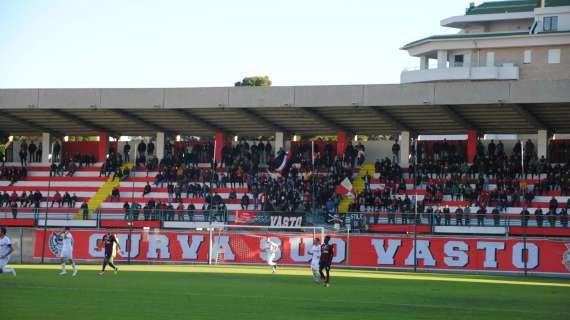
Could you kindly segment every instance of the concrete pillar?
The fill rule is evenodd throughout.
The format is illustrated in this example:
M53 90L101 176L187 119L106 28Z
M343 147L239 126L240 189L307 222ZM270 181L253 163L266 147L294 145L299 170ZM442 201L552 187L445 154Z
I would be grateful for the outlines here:
M222 162L222 150L224 146L224 134L221 132L216 132L215 136L215 140L214 147L215 147L214 154L214 158L217 164Z
M108 150L109 142L109 137L108 133L104 132L100 132L99 135L97 158L99 162L104 162L106 159Z
M156 137L156 141L155 146L157 159L160 161L161 160L164 158L165 150L165 133L163 132L157 132Z
M284 132L278 131L275 133L274 152L276 156L280 149L281 149L285 150L284 139Z
M347 136L345 132L341 131L340 130L337 134L337 156L339 156L339 157L343 155L346 149L347 143Z
M438 64L438 68L447 68L448 57L448 53L447 50L438 50L437 53Z
M44 132L43 134L42 132L42 142L41 140L42 146L42 154L41 163L46 164L50 162L50 158L49 156L52 152L52 148L50 140L50 133L48 133Z
M429 58L426 56L421 56L420 59L420 70L424 70L429 69Z
M546 158L547 158L548 144L548 135L547 130L538 130L537 139L537 155L539 159L544 156Z
M468 131L467 144L467 162L472 164L476 155L477 147L477 131L473 130L469 130L471 131Z
M408 168L409 167L410 145L410 132L408 131L402 131L400 134L399 140L400 148L400 164L399 162L400 167L404 168Z

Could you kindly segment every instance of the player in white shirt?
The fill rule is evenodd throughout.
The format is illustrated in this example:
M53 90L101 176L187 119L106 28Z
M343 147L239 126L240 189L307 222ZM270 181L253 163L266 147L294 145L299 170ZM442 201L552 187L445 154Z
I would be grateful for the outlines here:
M61 266L62 270L60 275L64 275L67 273L66 266L66 262L69 261L72 265L73 271L72 276L76 276L78 270L75 263L73 259L73 237L68 226L66 226L63 232L58 235L61 241L62 241L62 245L61 250L59 256L61 259Z
M13 248L10 240L6 235L7 231L5 227L0 227L0 273L9 273L16 277L16 270L6 267L9 261L11 253L13 252Z
M319 264L321 253L320 240L319 238L315 238L313 242L313 246L311 247L310 252L312 256L311 261L311 268L313 276L314 283L316 284L320 284Z
M266 239L266 245L267 243L265 250L267 254L267 264L271 266L272 268L272 273L275 273L277 268L277 264L273 261L279 248L279 245L271 240L269 236Z

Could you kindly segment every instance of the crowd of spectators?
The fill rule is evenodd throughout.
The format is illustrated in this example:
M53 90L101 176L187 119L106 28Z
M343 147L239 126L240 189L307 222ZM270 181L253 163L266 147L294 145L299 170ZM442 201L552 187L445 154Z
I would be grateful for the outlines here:
M200 145L204 148L178 148L166 153L164 159L159 162L156 168L147 166L147 170L159 170L152 185L148 183L143 190L143 197L148 196L155 187L161 188L165 186L169 195L169 203L179 204L175 209L196 210L183 207L182 198L204 198L204 203L200 209L206 212L224 214L227 210L224 200L218 193L218 188L229 188L229 200L239 199L237 189L246 187L247 193L242 194L239 200L242 209L273 211L310 211L316 208L335 212L341 199L335 192L335 188L344 178L352 176L354 167L364 162L365 152L361 144L356 146L348 145L344 157L338 157L331 144L323 144L322 150L314 147L309 143L298 145L289 157L282 149L274 156L272 144L261 141L251 143L241 139L235 146L227 145L222 148L222 156L219 163L212 163L216 170L199 167L196 158L202 156L200 152L213 153L213 144ZM281 172L275 172L276 167L283 162L284 158L291 158ZM162 206L150 197L146 205L152 209ZM111 197L117 201L121 196L118 189L112 192ZM128 202L125 206L133 207Z
M460 145L447 144L445 140L432 146L433 154L425 154L427 149L418 144L418 164L411 163L409 174L412 181L408 186L400 171L388 170L392 175L386 175L390 159L376 162L376 170L383 188L371 191L370 184L371 178L368 174L363 177L365 186L350 209L354 212L367 211L387 213L388 223L396 223L395 215L399 216L401 223L407 224L414 220L415 205L405 193L410 186L420 189L425 194L422 200L418 202L418 211L432 224L451 224L452 217L457 225L470 224L472 214L478 225L482 225L490 213L495 226L500 223L502 214L509 208L522 208L521 216L528 222L529 211L536 196L550 196L549 207L545 214L541 208L533 208L537 227L542 227L544 219L554 226L559 219L561 226L567 226L570 199L565 206L559 206L553 193L568 196L570 192L570 168L569 159L564 163L549 163L544 158L538 159L535 152L534 145L529 139L522 150L520 141L515 144L511 154L507 155L501 142L490 141L486 151L482 143L478 143L474 164L468 166ZM456 209L451 213L449 207L441 205L445 195L447 200L456 201ZM421 215L416 217L421 224Z
M134 212L140 212L145 219L153 219L157 214L167 220L182 219L188 214L200 210L211 216L222 216L227 213L226 201L221 197L219 188L227 188L230 201L238 200L242 210L256 210L294 212L320 210L328 214L335 213L342 198L334 191L344 178L352 178L356 169L365 162L365 146L348 144L343 156L338 156L333 143L298 143L288 156L282 149L275 154L272 143L240 141L234 145L227 144L222 148L221 159L214 160L214 146L211 142L179 144L166 141L164 158L158 162L153 141L137 143L136 164L139 168L158 172L152 184L145 185L143 195L149 199L143 207L136 204L124 202L125 215L134 218ZM480 140L477 145L475 158L472 164L468 164L465 145L444 140L430 145L421 142L411 148L411 165L406 175L399 165L399 144L393 143L393 157L375 161L375 177L368 173L363 176L364 189L350 206L349 211L387 212L389 223L395 223L397 214L402 223L410 223L418 217L413 215L415 203L405 194L408 188L422 189L423 200L418 202L418 211L433 224L470 224L472 219L483 225L489 213L496 224L501 214L514 207L523 208L522 218L527 207L531 209L536 196L551 196L553 191L567 197L570 193L570 166L566 163L550 163L543 157L537 159L535 146L531 140L516 143L509 154L501 141L492 141L485 147ZM122 155L111 148L99 174L121 179L129 176L130 172L122 169L123 159L128 161L131 145L125 143ZM94 157L79 155L70 158L66 155L61 163L52 165L50 174L73 176L78 167L94 163ZM567 224L567 210L570 206L570 202L565 206L551 206L544 212L539 208L533 212L537 225L542 226L544 221ZM162 201L149 197L153 189L165 187L168 193L168 201ZM1 176L13 181L14 169L25 170L25 166L16 168L2 168ZM183 205L184 198L203 198L203 205L198 208L193 204ZM112 201L121 201L120 189L116 187L111 194ZM69 205L69 197L60 195L60 200L52 200L52 205L64 203ZM453 213L448 206L440 205L444 198L455 202ZM382 189L371 189L372 178L379 179ZM291 159L282 171L275 171L285 158ZM18 200L21 206L31 206L35 202ZM208 161L214 169L197 165Z
M50 176L64 176L73 177L77 170L82 167L87 166L94 165L96 161L94 155L83 155L78 153L72 157L66 156L62 158L62 160L56 163L54 160L50 166Z
M10 186L14 184L18 181L26 178L28 173L28 169L24 166L20 167L10 166L5 166L5 164L4 163L0 169L0 180L6 180L10 181Z
M38 190L31 192L27 192L25 191L20 194L18 194L14 191L10 194L6 191L0 194L0 208L10 208L13 219L17 218L18 213L18 209L27 208L31 208L37 219L42 202L46 202L45 206L53 208L55 204L59 208L65 207L72 208L76 207L76 203L80 200L75 193L73 195L66 191L63 195L57 191L48 198Z

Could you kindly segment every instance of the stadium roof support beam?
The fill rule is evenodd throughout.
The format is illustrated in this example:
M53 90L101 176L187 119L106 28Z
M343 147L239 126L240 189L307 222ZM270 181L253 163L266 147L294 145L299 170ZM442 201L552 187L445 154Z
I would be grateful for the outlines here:
M25 127L32 129L32 131L47 132L48 132L53 135L58 137L62 137L66 135L65 134L57 130L49 128L31 121L12 114L7 111L3 110L4 111L0 112L0 117L17 122Z
M542 121L534 114L527 109L524 105L520 104L513 104L511 107L513 111L514 111L519 115L532 126L536 129L539 130L548 130L548 126Z
M408 125L397 119L391 114L385 110L383 110L378 107L371 107L370 110L377 115L384 121L388 123L397 129L401 131L408 131L413 136L414 136L418 133L413 129Z
M476 125L469 121L459 113L457 111L454 107L455 106L447 105L443 105L439 107L448 117L460 126L469 130L477 131L477 132L481 133L481 129Z
M256 111L252 109L243 108L239 108L240 111L250 119L257 123L259 123L266 127L266 128L270 129L274 131L278 131L283 132L285 136L291 133L290 129L285 128L261 115Z
M323 115L318 111L317 111L313 108L305 107L301 107L303 108L298 108L307 115L316 120L322 123L331 129L338 131L342 131L348 134L353 135L355 134L355 131L341 125L335 121Z
M172 131L165 128L161 126L144 119L130 112L123 109L109 109L120 115L133 121L144 126L148 127L157 132L163 132L169 135L172 134Z
M65 118L88 128L97 132L105 132L109 133L113 137L120 137L119 133L113 130L107 128L103 126L98 125L90 121L81 118L75 115L63 110L57 109L50 109L51 112L61 117Z
M214 132L221 132L225 135L231 136L235 135L234 133L202 117L187 109L170 109L175 111L187 119L193 122L197 123L204 128Z

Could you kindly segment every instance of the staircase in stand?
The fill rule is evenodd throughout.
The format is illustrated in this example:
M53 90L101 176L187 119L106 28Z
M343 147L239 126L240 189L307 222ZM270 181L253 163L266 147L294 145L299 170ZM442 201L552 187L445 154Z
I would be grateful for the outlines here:
M102 203L107 199L112 191L115 187L119 187L121 180L117 178L113 180L113 174L107 180L93 196L87 203L89 209L89 213L92 214L98 209L100 208ZM132 169L135 165L132 163L126 163L121 166L121 170L130 169L132 174ZM77 219L82 219L82 211L81 209L75 217Z
M372 179L375 174L375 168L374 164L364 164L360 169L357 178L353 179L352 184L355 195L359 194L363 191L365 187L364 178L367 173ZM355 198L347 197L345 196L341 201L339 205L339 213L347 213L350 205L355 202Z

